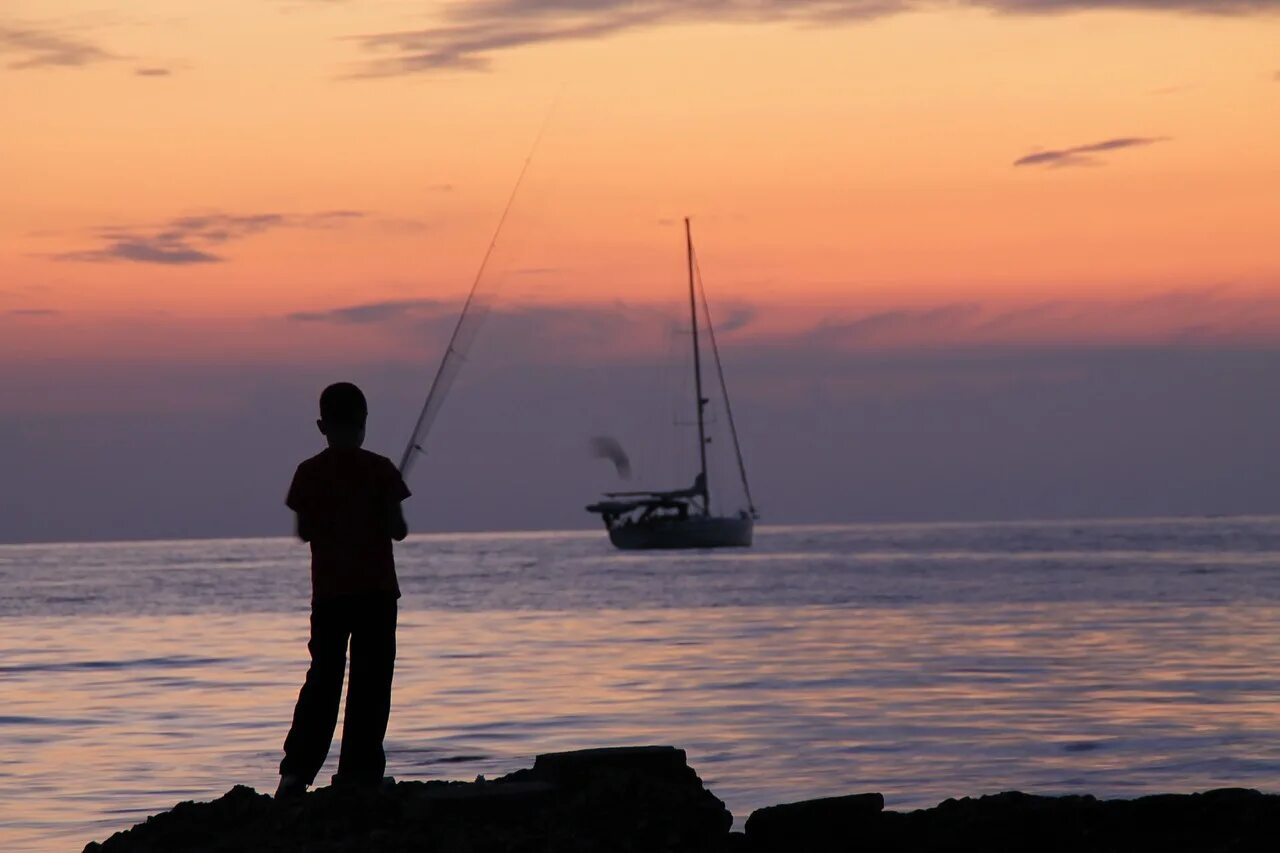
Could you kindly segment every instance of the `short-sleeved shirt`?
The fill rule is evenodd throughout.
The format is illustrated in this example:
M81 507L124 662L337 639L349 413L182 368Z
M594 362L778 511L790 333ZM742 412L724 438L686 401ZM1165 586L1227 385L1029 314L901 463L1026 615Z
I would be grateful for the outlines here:
M387 458L360 448L328 448L298 465L285 504L305 519L311 536L312 601L340 596L385 593L399 597L390 530L390 508L411 495L395 465Z

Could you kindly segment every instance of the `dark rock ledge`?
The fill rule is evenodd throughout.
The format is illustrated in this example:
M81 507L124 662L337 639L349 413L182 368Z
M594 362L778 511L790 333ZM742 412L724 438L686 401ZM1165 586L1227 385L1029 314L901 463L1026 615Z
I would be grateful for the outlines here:
M687 764L684 750L654 746L588 750L538 756L533 767L489 782L402 782L376 790L322 789L282 803L241 785L210 803L185 802L103 842L86 845L84 853L214 853L252 851L280 853L340 851L462 853L606 853L704 851L711 853L795 853L799 851L1091 851L1280 851L1280 796L1239 789L1105 801L1088 796L1045 797L1014 793L946 801L931 809L902 813L884 811L881 794L859 794L760 808L747 819L744 833L730 833L731 815Z

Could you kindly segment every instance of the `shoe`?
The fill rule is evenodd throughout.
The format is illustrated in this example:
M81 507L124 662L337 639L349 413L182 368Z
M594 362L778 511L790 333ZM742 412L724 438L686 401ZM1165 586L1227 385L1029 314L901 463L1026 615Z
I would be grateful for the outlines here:
M283 774L281 778L275 794L275 799L286 799L300 796L306 792L307 785L300 777L290 774Z

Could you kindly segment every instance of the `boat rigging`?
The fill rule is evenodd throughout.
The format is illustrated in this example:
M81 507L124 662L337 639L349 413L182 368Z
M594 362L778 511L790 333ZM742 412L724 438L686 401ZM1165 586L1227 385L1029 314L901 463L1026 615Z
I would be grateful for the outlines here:
M691 487L668 491L605 492L605 500L589 505L586 510L600 515L613 545L623 550L731 547L751 546L755 520L758 516L751 494L710 314L708 301L696 260L691 234L690 220L684 219L693 356L696 419L699 448L699 470ZM707 467L706 405L711 401L704 396L697 293L699 289L712 354L725 404L725 411L748 508L735 515L716 515L712 513Z

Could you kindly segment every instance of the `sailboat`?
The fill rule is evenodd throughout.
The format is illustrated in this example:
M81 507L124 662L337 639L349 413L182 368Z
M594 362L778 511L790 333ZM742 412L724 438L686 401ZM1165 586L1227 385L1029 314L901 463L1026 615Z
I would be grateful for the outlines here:
M690 316L692 323L692 337L696 416L700 469L689 488L666 491L608 492L605 499L587 506L586 510L600 515L613 545L622 550L660 549L692 549L726 547L748 547L752 544L754 523L758 515L752 500L709 311L704 288L702 292L703 312L739 470L748 508L732 515L713 514L707 472L707 446L710 440L706 434L705 409L710 400L704 396L694 252L689 219L685 218L685 227Z

